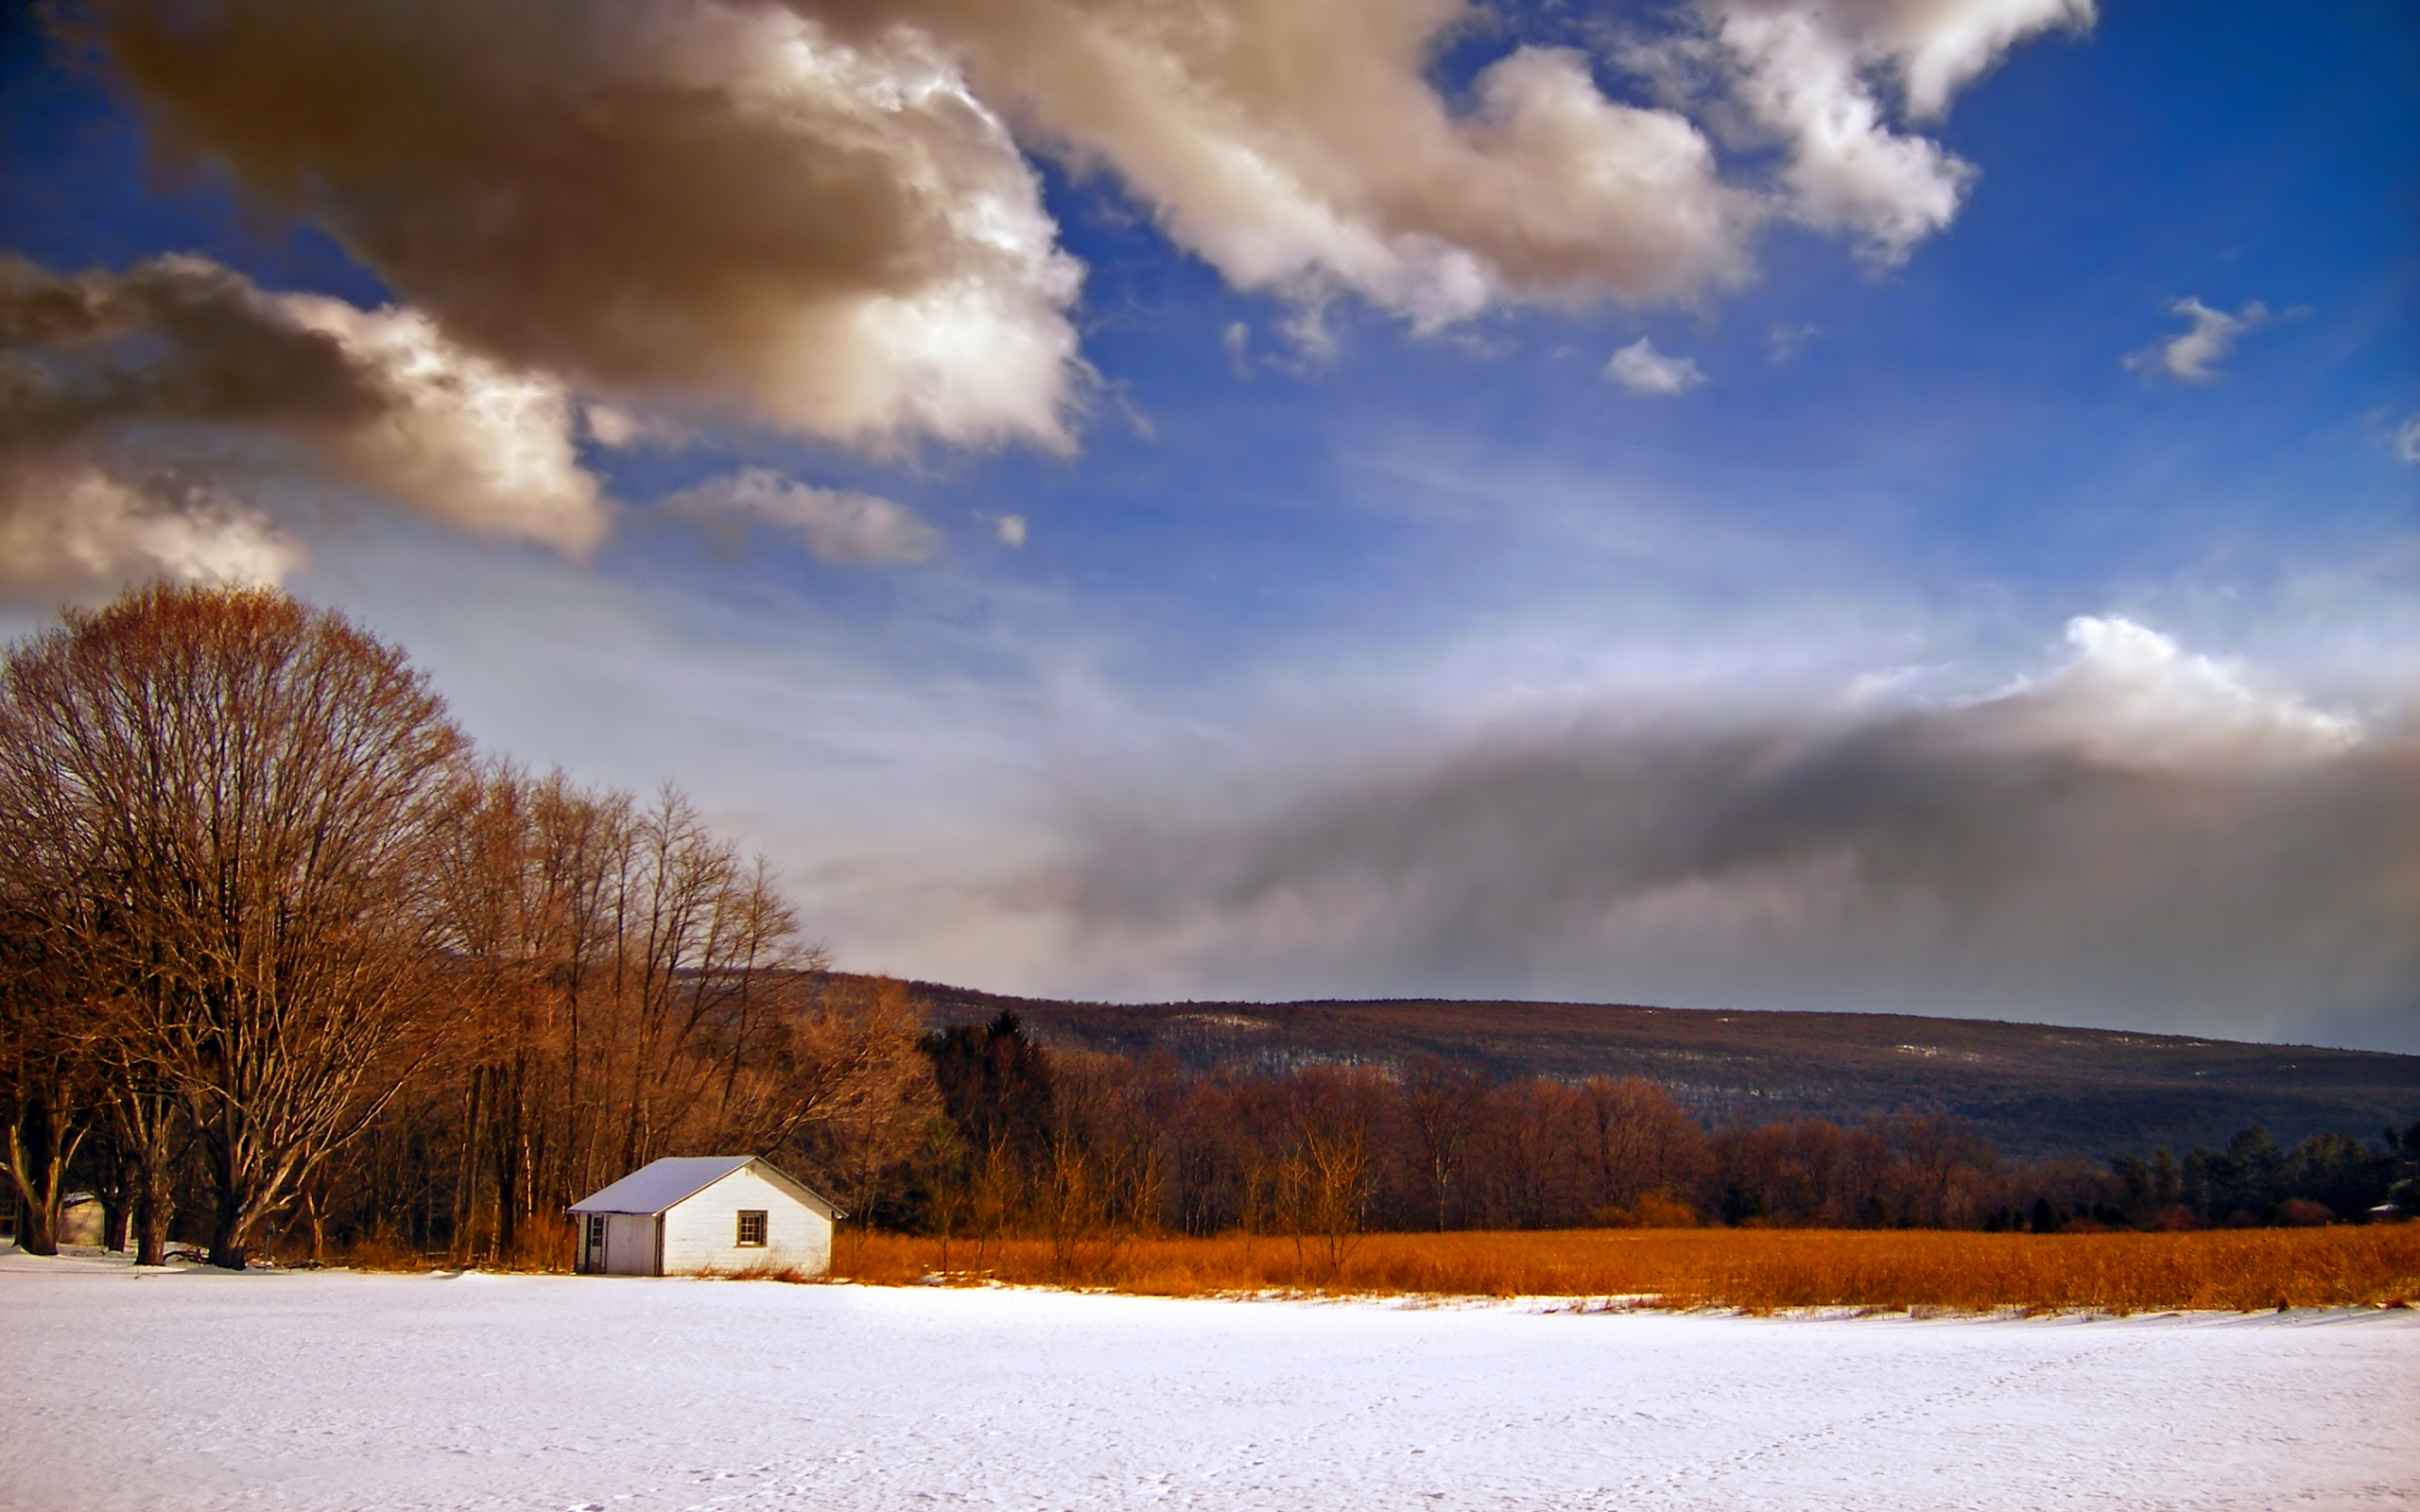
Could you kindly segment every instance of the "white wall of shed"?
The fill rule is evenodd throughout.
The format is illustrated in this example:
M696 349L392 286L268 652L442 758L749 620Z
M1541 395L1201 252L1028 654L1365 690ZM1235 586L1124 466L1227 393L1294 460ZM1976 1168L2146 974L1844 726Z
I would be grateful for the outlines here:
M656 1214L607 1214L607 1233L604 1273L617 1275L656 1275Z
M786 1189L750 1166L729 1175L666 1211L663 1266L667 1275L744 1275L754 1273L824 1274L830 1268L833 1230L831 1221L792 1196ZM764 1210L768 1215L766 1246L743 1247L737 1246L737 1214L744 1210Z
M62 1208L54 1239L58 1244L78 1246L100 1246L105 1241L105 1208L97 1198L87 1198L79 1202L72 1202Z

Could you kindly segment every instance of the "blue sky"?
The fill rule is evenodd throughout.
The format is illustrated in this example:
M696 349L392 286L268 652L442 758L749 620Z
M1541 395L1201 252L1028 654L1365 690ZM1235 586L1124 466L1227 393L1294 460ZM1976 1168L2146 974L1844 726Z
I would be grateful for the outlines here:
M148 289L206 290L296 342L336 342L375 392L397 393L404 352L478 376L463 400L397 402L380 440L280 401L21 422L0 535L12 629L150 573L277 579L405 643L491 750L633 788L672 779L776 861L841 964L995 988L1126 997L1440 993L1970 1014L2420 1049L2420 814L2411 796L2420 659L2419 20L2408 6L1977 0L1458 9L1427 0L1350 0L1248 58L1138 43L1118 18L1211 19L1257 43L1294 24L1263 0L1135 0L1082 31L1049 1L717 7L711 35L667 4L529 0L527 59L472 7L437 7L405 50L367 0L315 35L279 0L187 8L109 0L76 52L12 6L0 56L0 246L112 310L132 335L60 347L13 333L9 359L124 394L189 336ZM776 145L663 126L604 89L643 22L691 88L744 100L773 43L828 65ZM752 324L964 274L1005 336L970 357L946 320L931 368L808 332L776 352ZM1587 186L1590 163L1676 173L1684 137L1704 162L1651 192ZM748 237L774 239L787 304L752 305ZM1587 137L1568 159L1520 129L1579 100ZM531 208L519 241L481 241L479 195ZM1290 198L1204 169L1241 156L1295 184ZM846 234L890 206L902 227L874 260ZM595 125L605 148L534 149L564 118ZM1861 107L1876 117L1825 178L1820 153ZM536 385L507 426L479 383ZM1314 43L1373 63L1294 74Z

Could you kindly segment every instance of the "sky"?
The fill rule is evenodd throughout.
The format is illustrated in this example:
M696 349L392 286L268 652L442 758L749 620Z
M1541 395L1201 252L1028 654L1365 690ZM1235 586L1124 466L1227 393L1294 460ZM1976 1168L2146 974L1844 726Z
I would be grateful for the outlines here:
M1690 0L1678 4L1303 0L82 0L0 9L0 622L14 636L141 579L280 584L406 646L489 753L642 793L668 781L772 861L839 966L1003 990L1131 1000L1422 995L1916 1012L2420 1052L2420 13L2397 0Z

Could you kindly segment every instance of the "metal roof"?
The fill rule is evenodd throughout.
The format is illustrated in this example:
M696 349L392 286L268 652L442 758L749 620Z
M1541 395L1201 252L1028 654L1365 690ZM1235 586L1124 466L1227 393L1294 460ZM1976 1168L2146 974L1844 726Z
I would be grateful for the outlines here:
M662 1158L564 1210L572 1213L599 1212L651 1215L662 1212L743 1168L755 1164L766 1177L795 1194L803 1202L837 1222L847 1214L824 1197L757 1156Z
M660 1213L756 1160L754 1156L661 1158L565 1210L572 1212Z

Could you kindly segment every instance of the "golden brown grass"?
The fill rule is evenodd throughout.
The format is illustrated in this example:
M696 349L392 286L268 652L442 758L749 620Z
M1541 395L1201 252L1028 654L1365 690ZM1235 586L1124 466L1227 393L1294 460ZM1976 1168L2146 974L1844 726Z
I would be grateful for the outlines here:
M2420 1296L2420 1224L2386 1227L2041 1236L1940 1231L1650 1229L1368 1235L1354 1246L1340 1268L1328 1266L1316 1247L1270 1237L1102 1239L1063 1258L1043 1239L952 1244L949 1281L1084 1286L1155 1297L1252 1294L1627 1297L1664 1307L1769 1310L1800 1307L2135 1312L2407 1304ZM909 1284L940 1271L938 1240L845 1233L836 1254L836 1278L873 1284Z
M475 1268L491 1271L556 1273L572 1269L574 1245L567 1226L539 1225L525 1228L512 1250L503 1251L492 1243L483 1243L474 1250L469 1263ZM424 1253L388 1235L362 1237L330 1252L329 1263L358 1270L414 1272L452 1268L460 1262L448 1253Z

